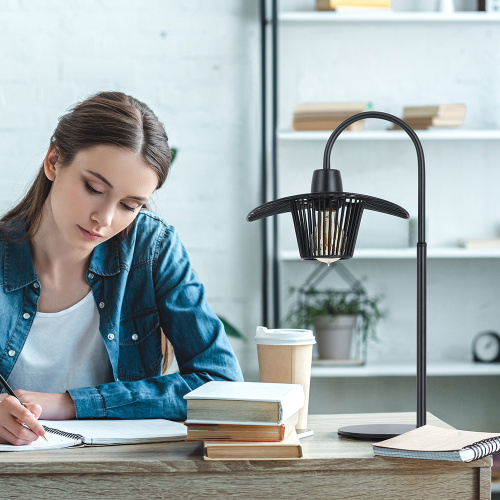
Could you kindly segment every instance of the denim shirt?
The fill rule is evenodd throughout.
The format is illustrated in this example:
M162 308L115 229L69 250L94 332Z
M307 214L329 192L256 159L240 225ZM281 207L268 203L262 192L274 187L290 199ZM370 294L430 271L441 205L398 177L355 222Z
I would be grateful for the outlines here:
M243 380L240 367L226 336L223 325L205 301L203 285L197 281L191 269L189 258L175 230L154 213L143 210L138 215L128 236L121 241L115 237L100 244L94 249L86 276L100 315L100 332L108 352L113 371L114 381L94 387L72 388L68 390L75 404L77 418L161 418L183 421L186 417L186 406L183 395L211 380ZM40 285L33 263L29 242L14 243L3 238L0 232L0 374L8 378L25 342L36 314ZM179 367L179 373L162 376L161 329L172 344Z

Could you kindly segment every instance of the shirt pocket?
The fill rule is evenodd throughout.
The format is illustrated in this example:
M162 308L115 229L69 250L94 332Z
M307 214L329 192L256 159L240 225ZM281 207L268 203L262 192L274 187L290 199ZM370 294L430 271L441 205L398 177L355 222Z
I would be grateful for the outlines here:
M121 380L139 380L159 375L162 359L159 315L156 309L150 309L124 317L120 322L118 371L118 375Z

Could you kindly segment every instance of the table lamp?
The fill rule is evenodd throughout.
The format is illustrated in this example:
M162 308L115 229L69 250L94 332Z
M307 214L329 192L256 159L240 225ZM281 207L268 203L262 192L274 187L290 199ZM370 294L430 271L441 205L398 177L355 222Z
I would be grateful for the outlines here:
M425 230L425 165L423 149L418 137L412 128L402 120L390 114L376 111L368 111L353 115L341 123L330 135L325 148L323 160L323 168L314 171L310 193L290 196L266 203L252 210L247 217L248 222L279 214L291 212L301 259L306 260L318 260L329 265L333 262L353 257L357 237L363 211L370 210L408 219L409 215L405 209L391 202L366 195L343 191L342 181L340 171L330 168L330 159L332 147L341 133L354 122L370 118L382 119L394 123L406 132L415 145L418 163L418 231L417 254L417 425L380 424L347 426L337 430L340 435L361 439L381 440L395 436L424 425L426 421L426 253Z

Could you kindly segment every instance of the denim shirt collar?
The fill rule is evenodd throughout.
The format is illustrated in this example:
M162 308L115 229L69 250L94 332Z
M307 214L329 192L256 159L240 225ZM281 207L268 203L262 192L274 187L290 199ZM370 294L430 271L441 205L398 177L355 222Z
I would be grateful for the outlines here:
M37 277L32 258L30 246L27 240L18 243L7 240L6 247L4 265L4 276L5 286L4 288L7 293L11 292L37 281Z
M6 240L6 245L4 265L4 273L5 291L8 293L19 289L29 285L38 280L34 266L29 241L26 239L20 242ZM113 239L104 242L99 245L93 250L89 270L96 274L104 276L110 276L120 273L120 256L117 242Z
M102 276L109 276L118 274L120 271L120 261L119 246L115 236L94 248L89 267L89 271Z

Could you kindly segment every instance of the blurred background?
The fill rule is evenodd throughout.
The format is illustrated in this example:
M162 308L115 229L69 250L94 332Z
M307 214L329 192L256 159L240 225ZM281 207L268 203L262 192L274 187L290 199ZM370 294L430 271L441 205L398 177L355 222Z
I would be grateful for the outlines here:
M261 203L261 25L259 0L92 0L67 2L62 0L3 0L0 4L0 211L4 212L20 198L40 166L59 116L71 105L100 90L123 90L148 104L164 124L171 144L178 152L167 183L154 197L153 208L177 229L191 257L193 268L206 288L208 302L216 313L230 321L248 340L230 338L248 380L259 379L254 337L256 326L262 324L261 223L246 223L246 213ZM292 131L293 110L301 102L371 102L373 109L402 116L404 106L464 103L467 109L464 125L458 131L421 131L427 163L428 223L428 306L429 410L450 424L474 430L500 431L498 387L499 364L474 364L472 347L475 336L484 330L500 330L500 251L494 249L480 255L459 246L462 240L499 238L500 232L499 190L500 124L500 21L477 17L477 1L454 1L455 13L439 13L441 1L393 1L393 10L411 17L364 19L325 22L318 19L314 0L280 0L278 23L278 195L283 196L308 192L313 169L322 168L322 156L328 133L299 136ZM369 212L362 221L357 248L360 258L345 262L350 271L364 281L368 293L383 296L381 305L389 314L377 327L378 341L368 341L365 365L359 367L313 366L310 413L415 411L416 262L408 251L408 222ZM358 140L339 140L333 151L332 167L342 170L345 190L384 198L403 206L415 217L417 205L417 173L415 152L410 139L393 139L388 122L368 122ZM301 285L317 263L299 261L291 216L279 216L280 317L284 317L296 299L288 290ZM270 315L266 327L280 326ZM270 125L270 105L265 117ZM270 57L266 61L270 81Z
M259 71L259 5L257 1L220 0L212 1L116 0L66 1L60 0L8 0L0 2L0 212L4 212L19 199L41 165L58 118L71 105L98 91L116 90L131 94L149 105L165 125L170 144L178 153L165 186L154 195L152 207L177 229L191 257L194 270L206 288L208 301L213 309L250 335L260 315L259 228L245 222L246 213L258 203L260 142Z

